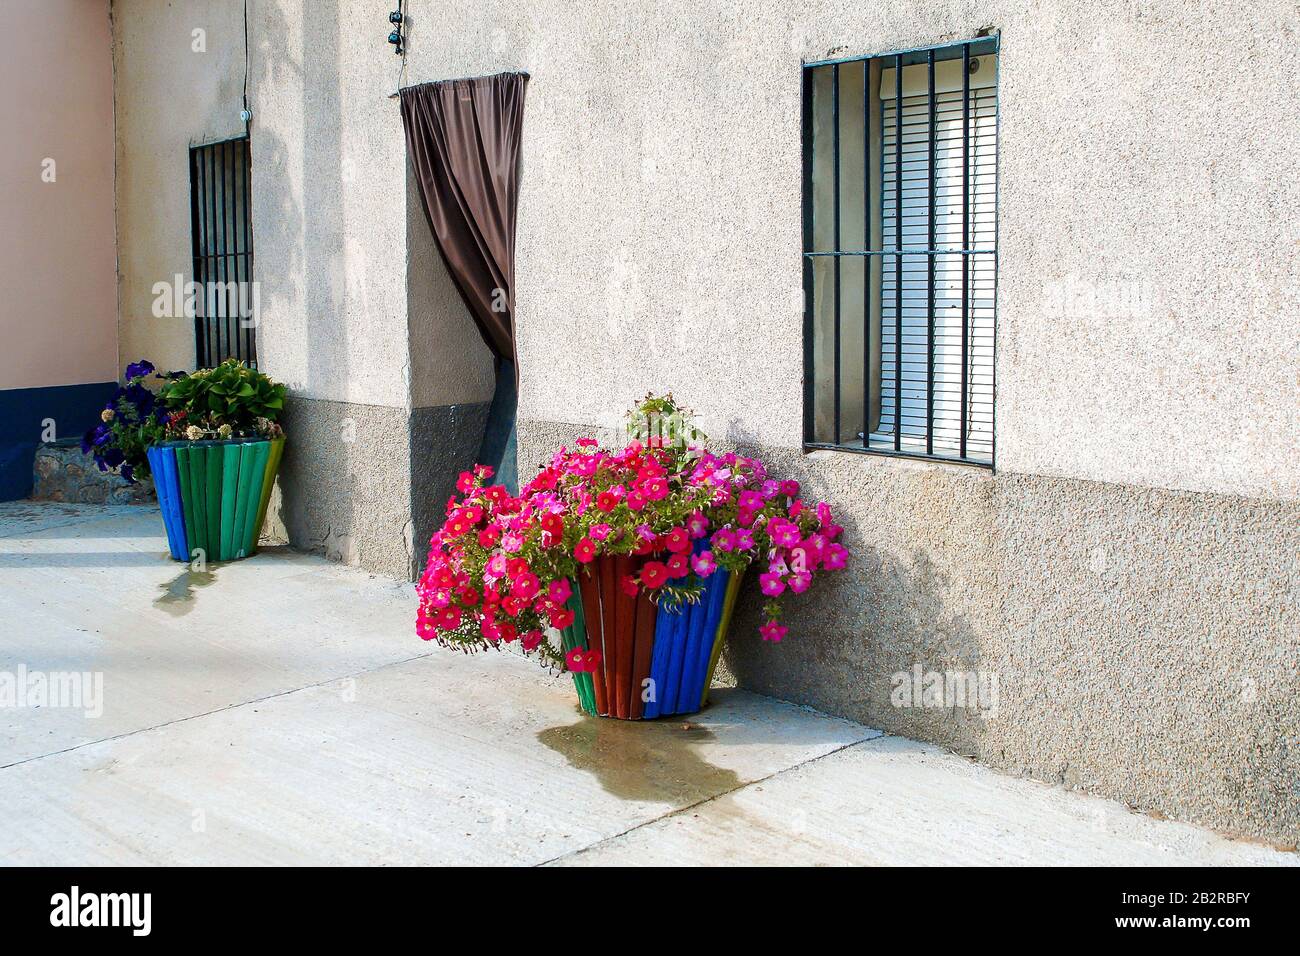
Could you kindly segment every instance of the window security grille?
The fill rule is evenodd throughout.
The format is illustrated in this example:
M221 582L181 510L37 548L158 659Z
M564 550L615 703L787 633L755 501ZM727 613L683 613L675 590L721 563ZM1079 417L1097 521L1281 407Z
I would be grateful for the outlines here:
M996 36L924 50L806 65L803 72L805 363L805 445L992 465L994 446L994 342L996 277L997 77Z
M251 170L249 138L245 137L190 148L191 215L193 278L201 290L195 302L196 367L211 367L231 356L256 367L255 303L252 281L253 258L250 178Z

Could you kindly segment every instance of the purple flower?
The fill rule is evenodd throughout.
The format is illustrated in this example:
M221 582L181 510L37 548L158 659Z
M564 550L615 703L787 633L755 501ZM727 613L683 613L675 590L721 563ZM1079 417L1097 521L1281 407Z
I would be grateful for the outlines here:
M135 378L142 378L152 374L155 370L155 366L150 362L144 359L128 365L125 372L125 377L129 380Z
M136 407L138 416L143 417L152 413L156 403L154 393L149 389L137 383L129 386L125 389L124 397Z

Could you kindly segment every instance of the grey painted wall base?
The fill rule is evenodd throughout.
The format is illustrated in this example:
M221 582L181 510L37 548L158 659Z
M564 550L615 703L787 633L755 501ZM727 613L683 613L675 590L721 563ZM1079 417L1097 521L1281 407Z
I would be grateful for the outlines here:
M470 467L482 439L487 403L413 409L336 402L295 397L287 403L283 421L288 439L279 477L270 535L282 534L293 547L398 578L412 579L423 561L433 520L439 520L459 472Z
M778 474L803 481L806 497L831 501L853 555L850 567L786 606L790 635L779 645L762 643L756 632L759 597L752 577L740 602L724 665L742 686L954 749L1006 771L1120 799L1139 809L1285 845L1300 840L1300 574L1300 506L1291 503L1014 474L839 453L749 447ZM972 672L995 691L976 706L895 706L893 695L919 664L923 672ZM527 480L555 448L587 433L607 444L614 436L600 430L553 422L521 421L519 425L520 480Z
M416 573L424 568L431 533L445 520L445 503L455 491L455 483L460 473L473 465L479 453L488 419L490 403L478 403L420 408L413 411L411 421L411 483L413 506Z

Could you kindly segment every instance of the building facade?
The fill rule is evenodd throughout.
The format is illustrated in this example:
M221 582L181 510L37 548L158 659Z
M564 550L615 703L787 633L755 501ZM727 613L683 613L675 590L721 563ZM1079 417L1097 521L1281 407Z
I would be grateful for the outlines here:
M725 665L738 684L953 748L1006 771L1114 797L1145 810L1283 844L1300 837L1300 470L1297 466L1300 183L1290 173L1300 140L1293 116L1300 80L1289 43L1300 23L1291 3L1069 2L693 3L405 2L406 55L390 52L386 6L326 0L251 0L241 3L116 0L111 6L116 161L117 353L171 367L194 366L194 319L156 312L157 283L192 274L190 148L249 135L257 361L292 392L278 515L290 542L388 575L412 576L455 477L477 451L493 390L493 364L436 253L412 182L395 91L406 84L507 71L529 72L516 246L519 473L525 478L556 446L586 433L612 440L624 408L649 391L673 391L716 443L755 452L837 506L854 558L835 586L791 603L792 629L779 646L750 641L754 620L738 620ZM953 349L941 325L938 364L975 355L955 414L939 388L890 396L891 372L927 355L901 323L918 288L889 277L914 184L909 126L928 122L927 51L936 49L934 98L946 111L973 95L975 137L993 136L992 149L959 162L996 165L968 197L930 185L972 213L985 257L961 297L990 341ZM961 431L979 404L988 416L967 430L973 465L926 458L906 428L891 450L891 415ZM904 692L937 673L984 688L977 705ZM845 258L832 301L828 266L806 255L824 242L865 253ZM934 157L970 143L948 111ZM824 209L857 238L823 237ZM846 330L839 364L827 322ZM827 127L827 95L845 117Z

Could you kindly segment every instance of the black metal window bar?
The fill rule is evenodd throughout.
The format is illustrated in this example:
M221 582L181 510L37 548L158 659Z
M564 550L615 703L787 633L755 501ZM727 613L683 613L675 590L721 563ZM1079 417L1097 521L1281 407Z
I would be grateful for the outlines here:
M804 446L992 465L994 453L994 345L996 317L997 235L998 37L876 56L804 64L803 74L804 386Z
M196 366L211 367L232 356L256 367L255 295L253 289L253 250L251 216L251 160L248 136L190 148L191 217L193 278L202 291L195 299Z

